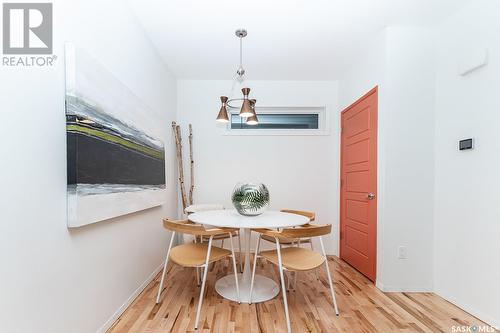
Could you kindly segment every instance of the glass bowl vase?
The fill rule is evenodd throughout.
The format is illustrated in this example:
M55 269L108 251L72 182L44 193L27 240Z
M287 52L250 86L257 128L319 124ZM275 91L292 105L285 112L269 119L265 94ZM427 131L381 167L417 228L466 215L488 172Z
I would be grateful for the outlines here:
M261 183L257 184L251 183L238 183L234 188L231 196L232 202L239 214L247 216L254 216L262 214L266 210L269 205L270 198L268 189L265 185Z

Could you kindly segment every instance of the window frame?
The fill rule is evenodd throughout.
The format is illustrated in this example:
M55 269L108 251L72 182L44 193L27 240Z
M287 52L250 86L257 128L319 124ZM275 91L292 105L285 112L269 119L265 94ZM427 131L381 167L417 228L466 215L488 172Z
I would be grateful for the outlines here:
M223 135L249 136L275 136L279 135L286 136L323 135L330 135L329 121L329 117L325 106L318 107L256 107L257 115L262 114L318 114L318 129L245 129L231 128L231 120L227 125ZM231 110L230 119L233 114L237 114L239 110Z

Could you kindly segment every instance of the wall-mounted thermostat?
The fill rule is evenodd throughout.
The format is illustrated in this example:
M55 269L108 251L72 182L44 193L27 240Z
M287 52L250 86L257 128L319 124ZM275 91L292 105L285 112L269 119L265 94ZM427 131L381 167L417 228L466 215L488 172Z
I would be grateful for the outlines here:
M473 139L471 138L467 139L461 140L459 142L459 150L466 150L473 149Z

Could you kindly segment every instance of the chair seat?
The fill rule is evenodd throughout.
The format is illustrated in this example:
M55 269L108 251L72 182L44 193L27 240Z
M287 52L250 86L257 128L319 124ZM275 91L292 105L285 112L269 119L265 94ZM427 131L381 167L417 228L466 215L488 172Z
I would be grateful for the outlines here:
M177 246L171 249L170 254L170 259L177 264L186 267L194 267L199 266L205 264L206 257L208 248L208 244L204 243L189 243ZM212 246L209 261L211 263L219 260L231 254L231 251L214 246Z
M280 244L289 245L295 243L296 243L300 240L297 238L280 238ZM273 243L277 243L276 242L275 238L267 235L262 234L261 237L261 238ZM301 238L300 241L302 243L308 243L312 240L309 238Z
M324 257L320 254L316 252L304 248L294 247L289 247L281 249L282 263L283 267L289 270L298 271L305 271L314 269L322 265L325 261ZM263 251L259 254L267 260L279 266L277 250L270 250L268 251Z

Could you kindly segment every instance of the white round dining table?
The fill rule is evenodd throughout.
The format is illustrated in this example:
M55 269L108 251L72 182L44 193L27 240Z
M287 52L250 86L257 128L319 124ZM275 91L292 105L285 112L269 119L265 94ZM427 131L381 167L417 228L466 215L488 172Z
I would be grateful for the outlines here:
M238 275L241 303L250 303L250 288L251 278L250 255L251 228L271 228L275 229L291 227L303 225L310 222L308 218L301 215L294 214L276 211L267 211L260 215L256 216L245 216L241 215L235 210L212 210L194 213L188 216L190 221L201 224L222 227L240 228L244 230L245 248L245 256L243 273ZM279 285L273 280L264 276L256 274L253 288L252 303L264 302L273 298L279 293ZM220 278L216 283L215 287L217 292L225 298L233 301L238 302L235 280L233 274Z

